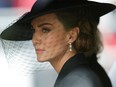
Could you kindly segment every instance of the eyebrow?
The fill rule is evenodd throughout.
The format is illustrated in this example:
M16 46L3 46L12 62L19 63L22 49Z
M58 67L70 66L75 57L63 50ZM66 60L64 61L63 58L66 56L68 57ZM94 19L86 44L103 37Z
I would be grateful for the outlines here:
M50 23L43 23L37 26L40 27L46 25L51 25L52 27L52 24Z

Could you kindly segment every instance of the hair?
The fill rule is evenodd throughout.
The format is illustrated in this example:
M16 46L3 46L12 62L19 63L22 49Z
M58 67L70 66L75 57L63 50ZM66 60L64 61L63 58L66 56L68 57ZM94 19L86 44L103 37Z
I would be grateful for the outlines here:
M63 24L66 30L66 31L70 31L72 28L77 27L78 27L80 32L79 33L78 37L77 38L74 42L73 44L74 50L75 48L78 53L83 53L87 56L91 56L91 55L95 54L97 55L100 51L101 53L102 43L100 37L101 35L98 28L97 27L99 22L99 18L93 17L89 11L87 14L87 10L82 10L76 9L76 11L73 9L70 9L66 10L62 10L55 12L55 13L58 18Z

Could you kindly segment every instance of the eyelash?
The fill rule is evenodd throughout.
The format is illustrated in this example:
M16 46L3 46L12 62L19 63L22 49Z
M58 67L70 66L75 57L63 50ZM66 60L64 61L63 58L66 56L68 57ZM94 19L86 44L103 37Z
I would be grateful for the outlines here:
M47 33L51 30L47 28L43 28L41 29L43 33Z
M47 33L52 30L49 29L47 28L42 27L44 28L41 28L41 30L43 33ZM31 25L32 32L33 32L34 34L35 30Z

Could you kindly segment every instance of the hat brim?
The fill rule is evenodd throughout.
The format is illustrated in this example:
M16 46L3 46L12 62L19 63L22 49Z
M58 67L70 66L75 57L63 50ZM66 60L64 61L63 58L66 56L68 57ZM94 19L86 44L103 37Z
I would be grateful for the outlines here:
M116 6L111 4L105 3L100 3L96 2L88 1L88 3L81 5L76 6L64 7L51 9L42 11L42 12L37 13L29 12L25 14L16 22L12 25L5 29L1 34L1 38L7 40L20 41L31 40L33 35L33 30L31 28L31 23L32 19L48 13L51 13L58 10L64 9L75 8L81 8L79 9L84 8L91 10L92 13L96 15L95 16L99 18L100 17L112 11L116 8Z

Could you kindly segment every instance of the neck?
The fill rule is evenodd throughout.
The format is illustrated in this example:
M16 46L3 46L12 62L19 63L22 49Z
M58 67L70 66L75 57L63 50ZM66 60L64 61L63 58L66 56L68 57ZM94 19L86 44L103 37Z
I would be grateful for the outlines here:
M70 51L72 52L68 52L63 55L53 59L49 61L56 71L58 73L59 73L61 69L67 60L71 59L70 58L76 54L76 52L74 51Z

